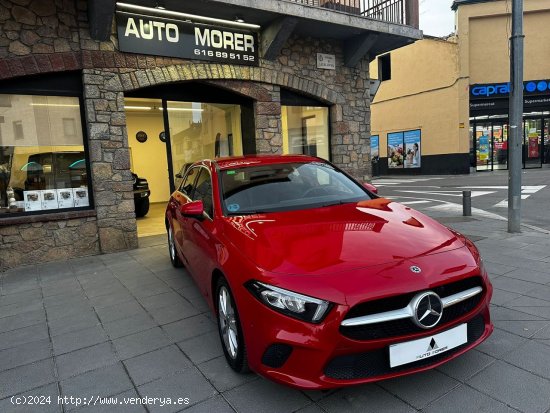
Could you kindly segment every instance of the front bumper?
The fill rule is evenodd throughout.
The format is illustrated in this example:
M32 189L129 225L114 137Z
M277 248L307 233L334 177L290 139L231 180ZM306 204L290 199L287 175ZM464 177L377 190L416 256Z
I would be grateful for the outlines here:
M325 389L372 382L409 374L433 368L459 356L483 342L493 331L489 313L489 304L493 288L488 283L482 299L474 309L451 322L420 333L382 339L362 341L350 339L342 335L339 330L340 324L348 310L348 306L338 305L333 308L321 324L312 324L293 319L277 313L256 300L248 291L244 290L238 299L240 316L244 331L250 367L259 374L278 382L302 389ZM454 349L423 360L393 368L389 368L389 346L395 344L432 336L464 323L468 324L468 342ZM287 359L283 350L284 362L276 367L265 365L267 352L276 349L277 345L292 349Z

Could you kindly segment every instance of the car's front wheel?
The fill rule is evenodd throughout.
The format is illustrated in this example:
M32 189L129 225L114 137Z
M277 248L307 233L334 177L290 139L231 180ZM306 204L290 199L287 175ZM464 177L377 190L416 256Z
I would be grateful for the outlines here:
M171 262L174 267L178 268L183 266L183 264L179 257L177 253L172 227L170 225L168 228L168 244L169 254Z
M234 298L227 282L224 278L219 278L217 285L216 294L217 300L216 304L218 325L221 342L226 359L231 368L237 372L241 373L245 373L249 371L246 351L241 325Z
M149 211L150 203L149 198L142 198L136 201L135 202L135 207L136 217L140 218L146 216Z

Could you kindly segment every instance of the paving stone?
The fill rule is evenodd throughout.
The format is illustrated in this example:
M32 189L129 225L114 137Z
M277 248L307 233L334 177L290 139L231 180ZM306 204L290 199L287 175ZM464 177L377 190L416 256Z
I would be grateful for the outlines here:
M119 361L109 342L71 352L57 357L56 361L59 377L63 379L78 375L104 366L115 364Z
M184 370L192 366L191 362L184 355L177 346L173 345L165 348L147 353L124 361L124 363L133 381L137 386Z
M335 413L374 412L411 413L416 411L413 408L376 385L361 385L363 386L351 387L338 391L316 403L328 413Z
M64 317L49 321L50 334L53 336L61 335L90 328L99 324L100 323L96 315L93 311L88 311L86 312L70 314Z
M0 318L0 333L2 333L14 330L39 324L46 322L46 317L44 309L38 309L40 310L30 311L7 317Z
M149 310L149 314L161 325L167 324L187 318L200 314L200 312L190 304L186 302L182 302L182 303L172 306Z
M210 398L217 394L216 390L213 388L195 368L189 368L184 371L171 376L165 377L138 387L138 391L141 397L169 397L173 399L181 398L183 403L176 405L169 405L161 406L158 404L151 404L146 407L152 412L160 412L165 413L178 411L190 405L193 405ZM182 400L188 398L188 403Z
M54 320L65 317L69 314L78 314L91 313L90 316L95 319L95 314L90 304L87 300L76 300L70 303L47 307L46 309L48 320Z
M97 325L90 328L52 337L54 353L58 355L70 352L104 342L108 339L107 335L100 325Z
M440 371L451 377L463 382L470 378L497 360L495 358L474 349L448 362L437 368Z
M550 407L550 381L534 375L526 371L501 361L498 361L468 381L469 385L490 396L497 399L514 408L524 412L536 412L545 413Z
M475 348L477 350L496 358L500 358L504 355L514 350L526 342L526 339L506 331L495 328L493 334L485 341Z
M122 293L120 292L99 296L89 298L90 304L95 308L101 308L108 307L125 303L131 301L135 301L135 298L131 295L129 291L127 291Z
M138 300L141 304L147 311L161 308L169 306L177 305L185 303L185 299L175 292L174 291L170 291L164 293L143 297Z
M178 345L187 356L195 364L199 364L206 361L222 356L223 352L220 341L219 335L217 331L210 333L184 341L177 343Z
M20 303L28 303L34 301L41 300L42 296L39 289L32 289L34 290L25 291L17 293L5 295L0 295L0 313L3 306Z
M104 367L61 381L61 391L63 396L84 398L97 397L106 397L121 393L128 390L133 389L133 385L128 376L121 363ZM69 406L70 410L74 409L79 406Z
M504 275L492 281L494 287L503 290L511 292L523 294L534 289L538 287L537 283L530 282L508 277Z
M252 373L248 374L240 374L235 372L228 364L224 356L221 356L198 365L197 367L215 388L222 393L226 391L258 379L257 375Z
M135 297L140 298L158 295L159 294L168 293L173 290L165 283L159 279L155 277L156 281L137 286L136 288L130 290Z
M112 340L142 331L148 330L152 328L157 327L157 323L146 313L139 313L138 315L103 324L104 329Z
M54 370L54 366L52 358L34 363L1 372L0 373L0 399L30 390L53 382L56 380Z
M122 303L116 305L102 308L97 308L96 311L103 324L106 323L146 313L137 301L129 301Z
M431 402L452 390L459 385L459 382L435 370L430 370L425 372L384 381L380 382L380 386L407 403L418 409L422 409ZM423 391L418 391L420 387Z
M516 366L545 378L550 379L550 347L539 343L535 341L529 341L504 357L504 360Z
M487 270L490 274L497 275L503 275L516 269L516 267L512 267L510 266L484 260L485 265ZM482 255L483 257L483 252Z
M465 385L456 388L441 398L433 402L429 406L422 410L423 413L459 413L472 412L495 413L517 413L517 411L498 401Z
M49 339L41 340L19 345L15 347L0 351L0 371L7 370L16 367L28 364L51 357L52 353L51 344Z
M547 286L537 286L536 288L525 293L526 296L528 296L541 299L543 300L550 301L550 286L546 285Z
M60 413L62 408L57 399L58 395L59 395L57 382L19 394L23 397L34 397L38 396L41 397L35 400L41 404L31 405L16 404L12 402L11 398L0 400L0 412L5 413Z
M43 309L43 305L41 301L40 302L26 303L21 303L21 302L1 307L0 315L0 319L11 316L23 314L29 312L35 311Z
M501 306L517 298L522 296L521 294L517 293L510 292L494 288L493 293L493 295L491 299L491 303L496 305Z
M186 413L213 413L211 412L220 413L233 413L235 412L227 402L222 396L216 396L198 404L191 407L185 410Z
M120 358L124 360L158 349L165 347L171 344L172 342L169 338L158 326L149 330L144 331L121 338L114 340L113 343Z
M202 335L203 334L217 330L217 325L209 318L203 315L198 315L180 321L162 326L162 329L171 337L176 341L181 341Z
M546 284L550 282L550 273L546 272L536 271L532 269L526 270L528 269L518 269L511 272L506 273L506 277L518 279L535 283Z
M0 334L0 350L16 347L23 344L31 342L38 341L49 338L47 325L44 322L39 324L6 332Z
M251 412L259 413L276 411L280 413L289 412L293 412L310 404L310 400L297 390L286 387L264 379L259 379L233 389L225 393L225 397L229 402L237 411L242 413Z

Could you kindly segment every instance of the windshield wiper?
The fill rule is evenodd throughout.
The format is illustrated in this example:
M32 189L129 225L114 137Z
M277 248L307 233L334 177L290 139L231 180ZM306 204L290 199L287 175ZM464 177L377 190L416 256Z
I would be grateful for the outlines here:
M321 207L327 207L339 205L342 205L350 203L356 203L356 201L344 201L340 200L342 201L337 201L329 202L322 204Z

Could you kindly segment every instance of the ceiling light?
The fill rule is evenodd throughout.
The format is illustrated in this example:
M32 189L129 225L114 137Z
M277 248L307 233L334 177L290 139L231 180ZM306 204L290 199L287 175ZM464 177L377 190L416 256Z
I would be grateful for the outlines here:
M125 106L123 107L127 110L142 110L146 111L151 110L154 108L147 106Z
M166 10L166 7L165 7L163 2L159 1L157 1L156 4L155 8L159 10Z
M245 23L245 22L240 16L236 16L234 20L235 22L240 23Z
M190 20L194 22L200 22L210 24L217 24L221 25L241 28L251 30L259 30L261 26L254 24L240 22L195 15L193 14L184 13L166 10L159 8L153 8L120 2L116 3L118 10L132 13L136 13L161 17L183 20Z
M172 108L168 108L168 111L174 111L191 112L203 112L204 110L205 109L195 108L179 108L176 107ZM161 107L157 108L162 111L164 109Z
M44 103L30 103L31 106L42 107L80 107L80 105L76 104L64 104Z

